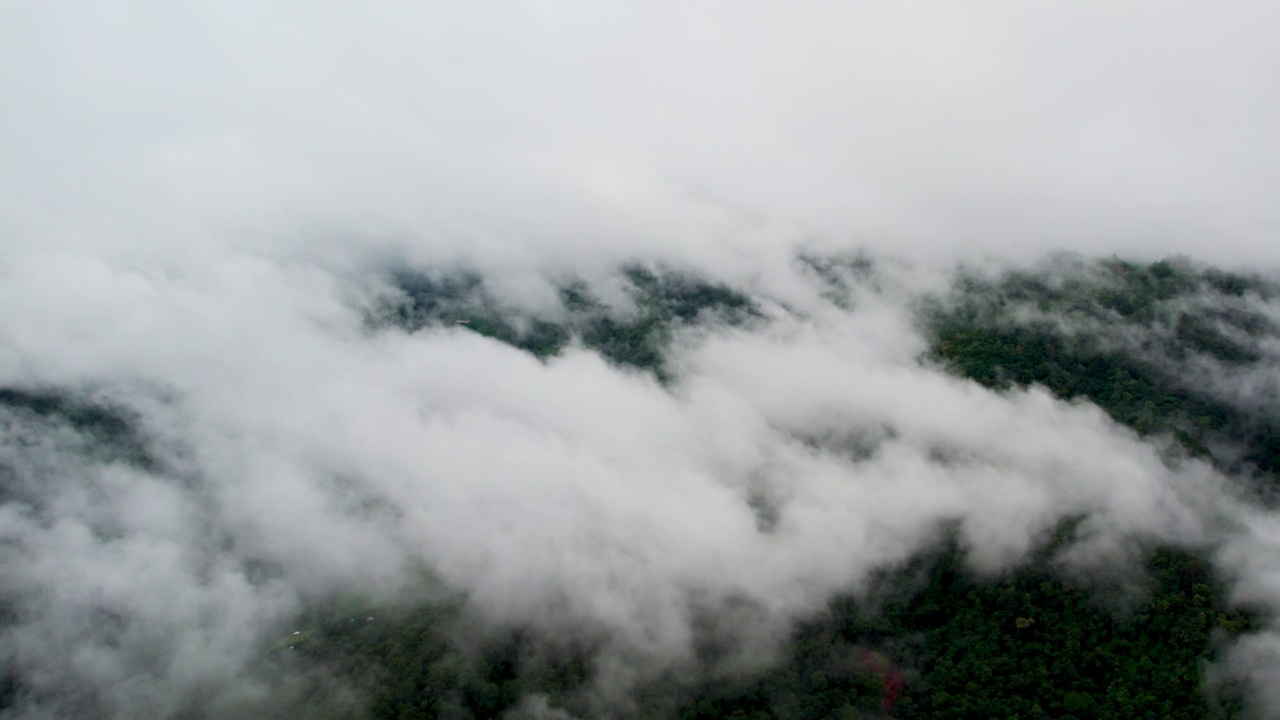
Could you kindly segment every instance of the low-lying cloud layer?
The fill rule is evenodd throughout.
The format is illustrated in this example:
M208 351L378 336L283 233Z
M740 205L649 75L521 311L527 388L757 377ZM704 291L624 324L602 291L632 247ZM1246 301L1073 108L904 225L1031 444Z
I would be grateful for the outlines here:
M148 440L149 462L96 461L72 427L43 427L27 410L8 410L5 464L29 493L3 506L5 592L17 622L6 631L7 659L50 708L77 708L69 687L122 715L171 714L203 694L228 692L277 626L310 601L349 591L392 593L425 565L490 620L594 632L643 669L689 659L694 610L744 600L757 610L765 637L841 592L858 592L873 571L899 564L937 540L941 524L955 520L976 571L993 572L1016 565L1065 518L1087 516L1076 555L1092 564L1123 563L1135 539L1204 548L1228 542L1229 567L1251 567L1274 550L1273 515L1244 510L1221 477L1199 460L1168 467L1158 451L1089 405L1066 405L1040 390L997 394L918 362L926 346L899 288L854 290L852 313L821 300L817 283L805 317L763 305L772 320L752 329L708 329L677 337L669 385L574 347L546 361L455 325L420 330L370 329L348 286L317 270L230 258L200 283L159 281L72 256L34 259L3 283L13 308L21 298L29 312L4 316L5 374L10 386L59 389L128 408ZM1265 587L1273 573L1250 571L1240 591L1268 606L1280 598Z
M978 572L1011 567L1063 519L1086 515L1079 557L1123 557L1135 539L1218 549L1243 601L1278 604L1275 516L1240 504L1228 480L1199 460L1168 466L1159 450L1088 405L1064 405L1041 390L996 394L918 360L927 347L914 313L920 294L946 288L955 260L1025 261L1055 247L1150 258L1183 251L1230 266L1275 266L1279 106L1272 5L1030 8L987 3L975 7L660 3L619 11L560 3L355 7L291 3L155 3L114 0L88 10L6 5L0 19L0 386L114 408L128 418L146 457L121 456L82 424L10 403L0 410L0 609L5 615L0 661L23 682L19 717L165 717L251 686L248 669L282 624L313 601L353 589L392 596L428 568L489 619L595 632L623 662L615 682L688 659L696 611L746 599L764 638L937 540L940 524L954 520ZM546 361L454 325L407 332L368 324L392 292L377 271L391 264L479 273L495 298L537 316L555 312L557 284L582 276L602 299L621 297L609 273L633 259L690 269L753 293L766 319L744 328L693 327L676 336L667 384L575 346ZM838 306L797 255L861 248L877 267ZM1264 658L1278 646L1265 632L1242 643L1238 655L1261 689L1277 686Z

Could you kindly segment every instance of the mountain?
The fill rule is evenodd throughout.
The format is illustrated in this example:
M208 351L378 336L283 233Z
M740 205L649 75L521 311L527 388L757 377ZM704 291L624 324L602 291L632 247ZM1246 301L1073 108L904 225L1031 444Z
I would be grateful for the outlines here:
M664 264L633 263L607 274L547 276L529 301L479 270L384 263L338 281L336 314L285 313L252 334L283 334L255 348L226 343L234 313L188 319L212 332L174 338L173 359L108 364L0 388L5 440L0 458L0 559L9 578L0 592L1 704L7 716L109 716L146 711L173 717L1141 718L1240 718L1265 714L1276 604L1270 561L1280 469L1280 283L1173 258L1150 264L1055 255L1033 266L935 271L863 254L793 259L799 293L718 278Z

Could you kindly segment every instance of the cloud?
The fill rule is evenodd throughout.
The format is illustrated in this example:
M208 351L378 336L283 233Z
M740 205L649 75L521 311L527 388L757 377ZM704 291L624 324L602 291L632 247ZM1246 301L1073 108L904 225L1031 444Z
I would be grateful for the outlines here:
M14 617L1 658L31 685L30 717L102 710L120 717L164 716L239 682L275 627L314 600L354 586L392 594L425 564L492 618L603 631L620 657L663 663L688 659L694 606L745 598L779 626L934 541L940 521L957 521L981 571L1009 567L1063 517L1090 512L1089 547L1116 551L1130 535L1184 543L1220 543L1237 511L1214 471L1193 462L1170 470L1155 450L1090 408L1058 403L1039 390L998 395L915 362L924 345L909 312L920 291L945 286L952 262L984 254L1018 262L1058 247L1148 257L1183 251L1230 265L1275 265L1276 66L1271 5L1071 8L807 5L660 3L624 10L565 4L446 4L158 3L116 0L72 13L52 6L0 8L0 239L0 384L92 398L133 411L156 465L94 459L85 432L9 411L0 458L37 497L0 506L0 560ZM575 347L546 363L456 327L405 333L369 330L362 313L382 290L371 269L394 262L480 272L506 303L538 307L569 274L597 281L630 259L685 266L758 292L773 320L762 329L682 334L670 387ZM795 254L862 249L875 259L875 290L855 289L852 314L830 306ZM1275 544L1257 532L1239 558Z
M826 242L858 241L920 255L954 255L961 249L1030 258L1050 247L1149 256L1186 251L1220 263L1274 262L1275 127L1280 107L1273 81L1280 62L1265 31L1277 18L1268 3L1237 2L1230 7L1026 8L985 2L962 9L927 3L887 8L814 2L803 9L744 2L730 11L709 4L658 3L630 9L496 3L462 9L431 3L354 8L282 2L166 5L120 0L81 14L46 8L9 8L4 19L5 166L6 232L29 243L85 244L180 261L196 246L220 242L287 252L330 242L409 240L422 254L503 264L604 264L643 252L725 268L804 237Z
M138 412L158 458L155 469L85 462L74 449L8 444L5 460L45 490L42 508L5 507L7 597L21 609L9 659L46 694L80 682L89 698L121 715L175 712L195 694L235 683L271 630L308 602L353 588L389 593L411 581L413 567L427 566L490 620L602 633L616 652L646 667L690 660L693 608L746 600L774 624L815 611L834 593L860 589L873 571L901 563L937 539L940 524L956 520L976 570L993 573L1017 563L1065 517L1090 515L1084 533L1093 557L1122 552L1128 537L1202 546L1223 536L1219 516L1236 512L1213 471L1194 461L1172 470L1152 448L1090 406L1064 405L1038 390L999 395L916 362L924 346L909 309L895 297L857 289L854 313L787 315L757 330L707 330L676 342L674 385L609 365L594 353L572 348L548 362L456 327L369 331L342 280L320 270L229 255L200 277L165 283L67 254L31 258L3 284L28 304L3 315L8 384L91 388ZM759 501L771 507L773 522L761 524Z

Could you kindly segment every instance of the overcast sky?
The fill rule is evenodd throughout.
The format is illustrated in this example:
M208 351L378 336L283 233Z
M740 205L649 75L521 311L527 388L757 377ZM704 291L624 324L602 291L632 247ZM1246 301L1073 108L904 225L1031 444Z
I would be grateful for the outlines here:
M1154 257L1181 252L1224 264L1276 263L1280 215L1280 48L1274 40L1280 9L1268 2L1025 3L653 2L628 4L550 2L169 2L114 0L81 4L0 3L0 227L6 247L55 244L191 257L204 242L290 253L322 243L409 242L428 255L542 264L606 262L642 252L698 260L766 254L796 243L857 243L941 257L976 251L1026 259L1053 247Z

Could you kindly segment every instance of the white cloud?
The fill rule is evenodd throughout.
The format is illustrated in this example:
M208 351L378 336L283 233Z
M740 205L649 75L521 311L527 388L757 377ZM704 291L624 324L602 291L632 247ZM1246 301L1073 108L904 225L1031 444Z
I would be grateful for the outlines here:
M195 241L297 247L334 235L368 241L406 237L435 256L463 255L486 261L587 264L642 252L715 263L815 235L927 255L976 250L1028 257L1051 247L1155 256L1183 251L1226 263L1274 262L1276 166L1277 58L1267 30L1277 18L1269 3L1030 7L1003 3L874 5L812 2L800 5L661 3L619 10L560 3L448 6L438 3L368 6L116 1L87 12L13 5L3 17L4 167L5 233L30 243L108 244L180 257Z
M40 460L51 510L0 507L0 563L28 612L8 653L52 687L79 681L107 692L120 716L172 712L185 693L235 677L265 630L309 598L349 585L391 589L423 561L497 617L561 623L556 611L612 631L628 652L664 657L688 653L690 602L749 597L777 619L804 612L929 542L940 520L956 519L984 570L1007 566L1064 515L1089 511L1100 550L1133 533L1184 542L1220 540L1218 515L1234 513L1205 467L1165 468L1155 451L1092 410L1056 403L1039 391L999 396L915 364L924 342L911 327L903 301L943 280L923 262L881 262L883 294L859 293L852 316L827 307L793 263L795 249L871 247L875 255L926 258L940 266L975 253L1019 261L1056 247L1153 257L1179 251L1230 264L1274 265L1279 68L1270 4L1099 6L764 4L657 3L624 10L573 4L113 3L90 9L5 5L0 18L0 383L96 389L137 409L166 466L155 475L5 444L8 462ZM546 364L458 329L368 335L352 302L368 294L367 266L397 254L416 262L479 267L510 302L545 303L545 272L596 275L626 259L662 260L751 283L808 315L780 320L762 332L688 339L674 359L682 378L671 390L575 349ZM747 499L758 491L779 507L776 527L762 534ZM841 453L849 432L875 451L858 460ZM118 618L119 631L85 625L93 610ZM269 582L248 577L255 562L279 573Z

